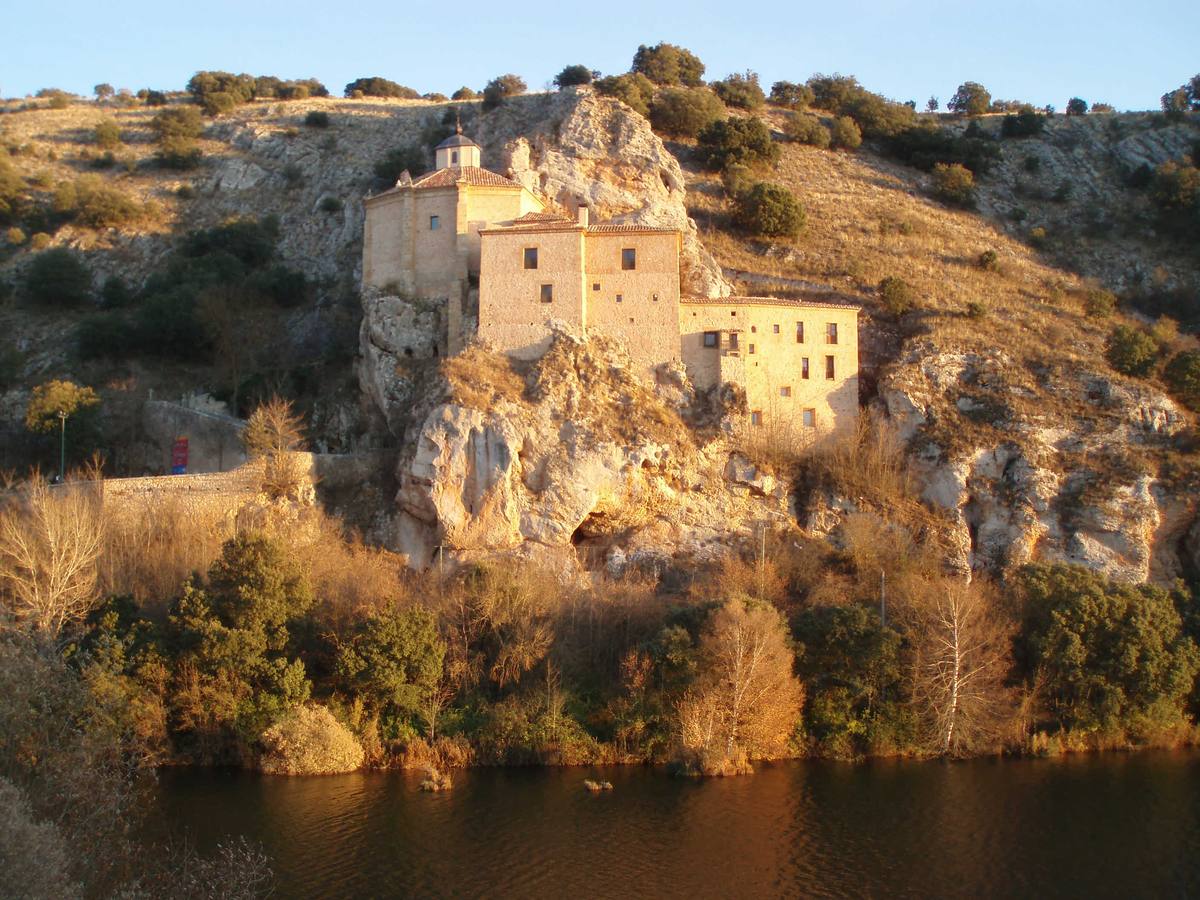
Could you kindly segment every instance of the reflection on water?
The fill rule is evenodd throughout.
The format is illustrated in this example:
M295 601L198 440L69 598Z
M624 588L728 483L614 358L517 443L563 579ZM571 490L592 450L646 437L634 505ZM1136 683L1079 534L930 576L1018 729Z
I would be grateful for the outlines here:
M604 770L615 791L590 795L581 786L596 770L493 769L456 773L453 792L420 794L417 774L387 773L293 779L207 771L165 772L160 793L162 827L185 827L203 849L228 834L243 834L262 843L273 860L281 896L684 896L688 897L869 896L1200 896L1200 754L1141 754L1046 761L890 762L860 766L807 762L763 766L753 777L698 782L671 778L660 771L632 768Z

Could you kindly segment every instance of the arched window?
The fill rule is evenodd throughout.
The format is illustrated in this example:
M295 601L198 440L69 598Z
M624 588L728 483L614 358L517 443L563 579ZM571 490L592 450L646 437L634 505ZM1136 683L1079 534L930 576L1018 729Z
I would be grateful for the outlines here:
M457 165L459 156L458 151L452 151L451 156L451 165Z

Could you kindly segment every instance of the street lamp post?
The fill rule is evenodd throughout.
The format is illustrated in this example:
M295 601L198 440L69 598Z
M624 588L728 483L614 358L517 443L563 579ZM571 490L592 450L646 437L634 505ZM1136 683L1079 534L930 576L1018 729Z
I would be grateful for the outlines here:
M68 415L66 411L61 409L56 413L60 421L60 463L59 478L60 482L65 481L65 425Z

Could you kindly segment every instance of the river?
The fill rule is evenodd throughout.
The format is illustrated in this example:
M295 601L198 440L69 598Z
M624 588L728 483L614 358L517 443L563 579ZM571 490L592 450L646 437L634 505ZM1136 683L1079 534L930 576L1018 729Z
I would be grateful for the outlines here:
M372 773L292 779L206 770L167 771L162 775L155 829L185 830L202 850L235 833L260 842L274 862L277 896L623 897L1171 897L1200 896L1200 753L1152 753L1068 757L1054 760L980 760L953 763L897 761L856 765L809 761L761 765L754 776L704 781L677 779L655 769L484 769L456 772L452 792L421 794L416 773ZM581 782L598 776L613 782L613 792L590 795Z

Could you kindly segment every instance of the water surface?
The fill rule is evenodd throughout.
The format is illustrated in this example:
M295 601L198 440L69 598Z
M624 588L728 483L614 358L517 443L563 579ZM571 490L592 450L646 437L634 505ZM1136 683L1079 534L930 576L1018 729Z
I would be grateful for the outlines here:
M160 827L185 828L203 850L231 833L258 840L273 859L280 896L757 897L801 896L958 897L1200 897L1200 754L1143 753L1046 760L846 764L807 761L764 766L752 777L703 781L676 779L654 769L483 769L456 773L453 792L421 794L416 773L373 773L310 778L266 777L234 772L184 771L164 773L160 793ZM615 784L612 793L588 794L581 782L599 775Z

